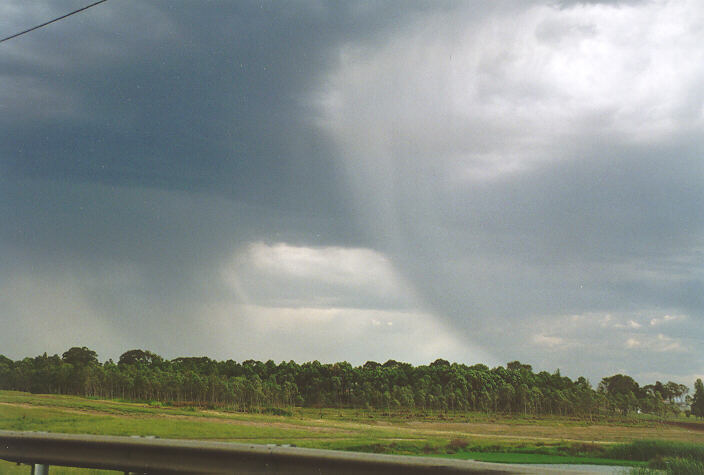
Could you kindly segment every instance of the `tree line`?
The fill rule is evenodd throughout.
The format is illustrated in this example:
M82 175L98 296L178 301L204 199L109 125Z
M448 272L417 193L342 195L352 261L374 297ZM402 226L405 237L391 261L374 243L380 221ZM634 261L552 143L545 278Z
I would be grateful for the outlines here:
M219 361L204 357L181 357L169 360L149 351L137 349L124 352L117 362L110 360L100 364L96 352L86 347L72 347L61 355L29 357L16 362L0 354L0 389L15 390L37 393L63 394L136 401L157 401L165 404L223 406L242 411L291 408L296 406L353 408L415 413L467 411L543 415L549 414L590 418L602 414L628 414L641 411L662 416L680 412L682 406L688 405L695 416L704 417L704 385L697 379L693 398L686 386L671 382L641 386L630 376L619 374L603 378L595 389L584 376L573 380L556 372L534 372L531 366L515 361L493 368L480 364L470 366L438 359L427 365L416 366L392 360L381 363L369 361L358 367L346 362L323 364L317 361L302 363L246 360L240 363L231 360Z

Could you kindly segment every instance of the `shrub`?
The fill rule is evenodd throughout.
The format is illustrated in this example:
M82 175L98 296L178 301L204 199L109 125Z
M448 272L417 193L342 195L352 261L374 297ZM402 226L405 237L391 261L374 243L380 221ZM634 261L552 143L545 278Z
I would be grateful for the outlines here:
M598 444L590 443L577 443L575 444L571 444L566 447L566 452L571 455L576 455L589 454L587 455L602 454L604 451L604 447Z
M447 448L452 450L457 451L464 449L470 444L467 440L460 438L453 438L448 444Z
M679 475L704 474L704 463L695 460L682 458L672 458L670 459L666 459L666 469L668 474Z
M658 457L663 458L677 458L690 459L695 461L704 462L704 445L700 444L670 441L650 440L641 440L626 444L620 444L610 448L605 455L610 458L614 458L643 461L649 461Z
M294 414L290 411L285 409L272 407L266 407L260 412L263 414L273 415L280 416L291 416Z
M665 470L668 475L681 475L700 474L704 473L704 463L696 460L679 457L656 457L649 465L649 467L654 469Z

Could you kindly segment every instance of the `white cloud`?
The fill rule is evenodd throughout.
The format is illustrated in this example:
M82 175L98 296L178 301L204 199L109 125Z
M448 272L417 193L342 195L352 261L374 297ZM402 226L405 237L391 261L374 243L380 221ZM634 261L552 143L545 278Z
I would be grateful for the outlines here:
M675 321L682 320L686 318L684 315L672 315L668 314L661 317L656 317L652 318L649 322L650 326L656 326Z
M650 318L649 312L643 310L628 312L590 312L582 314L533 316L529 319L510 323L511 336L527 334L531 336L520 344L515 344L510 356L504 356L504 360L516 359L529 361L538 369L553 370L556 362L560 361L560 369L571 368L570 377L584 375L594 382L617 372L625 372L644 384L652 382L649 375L654 372L670 374L665 378L686 382L685 372L691 372L689 365L682 365L681 360L686 357L697 368L696 338L689 337L690 332L682 328L672 328L673 332L656 331L648 325ZM502 333L498 331L496 336L488 336L485 330L485 339L499 339ZM684 325L689 320L681 320Z
M398 278L387 258L374 250L358 248L326 247L315 248L278 243L271 245L260 242L251 244L247 250L247 257L255 267L265 272L300 279L310 279L341 284L347 286L371 285L389 288L399 287Z
M643 349L648 351L652 351L660 353L665 352L684 352L689 350L685 347L680 340L679 340L660 333L656 335L640 335L636 337L629 337L625 343L626 348L631 349Z
M641 347L642 343L638 340L635 338L628 338L626 341L626 347L630 349L635 348Z
M638 329L642 327L642 324L639 323L633 319L629 319L627 322L623 323L618 322L612 324L613 328L618 328L620 329L625 328L634 329Z
M223 266L222 278L242 302L283 307L287 306L318 307L360 306L370 308L414 308L417 303L413 290L405 283L386 256L374 250L362 248L296 246L285 243L268 244L261 242L253 242L237 251L232 259Z
M580 136L620 136L621 140L648 143L704 127L700 111L703 97L697 92L704 79L704 31L699 26L704 19L704 8L696 1L623 5L581 4L566 8L535 6L519 13L466 27L457 13L427 17L403 30L383 45L360 42L347 45L340 52L339 67L326 77L318 97L322 126L334 135L344 152L353 154L356 167L366 163L373 172L384 175L396 168L383 161L385 154L395 156L401 166L407 165L402 155L411 153L430 162L426 170L450 179L466 178L483 180L521 170L537 162L566 156L557 143L568 145Z
M563 338L555 336L541 334L537 334L532 337L533 343L550 348L560 347L565 345L565 341Z

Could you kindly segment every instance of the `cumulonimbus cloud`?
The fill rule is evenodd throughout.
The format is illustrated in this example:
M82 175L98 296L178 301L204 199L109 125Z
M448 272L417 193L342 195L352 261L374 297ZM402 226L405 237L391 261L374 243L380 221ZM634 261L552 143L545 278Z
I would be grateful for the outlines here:
M683 261L701 252L703 194L694 191L704 177L697 157L704 128L704 63L701 49L703 8L694 2L578 3L555 6L532 4L510 15L499 14L471 23L469 15L441 13L408 25L384 43L357 41L340 48L338 66L319 83L319 125L336 142L362 225L375 231L379 244L431 308L447 318L471 340L479 333L499 353L544 363L555 361L556 353L546 349L588 347L589 338L598 338L599 318L580 319L582 331L563 338L570 330L562 315L644 312L683 312L701 318L704 308L677 288L703 288L701 272ZM545 318L552 330L525 341L511 330ZM611 357L627 359L630 350L623 339L607 339ZM577 359L563 355L564 361L580 366Z

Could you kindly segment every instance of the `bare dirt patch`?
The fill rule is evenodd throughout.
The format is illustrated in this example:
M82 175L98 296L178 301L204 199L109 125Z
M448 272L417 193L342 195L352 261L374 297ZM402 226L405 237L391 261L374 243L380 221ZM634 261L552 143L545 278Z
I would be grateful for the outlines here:
M168 414L155 414L154 417L161 417L185 420L205 421L209 422L230 424L255 427L274 427L284 429L304 430L306 431L328 433L350 433L352 432L341 429L329 427L323 427L308 425L300 425L283 422L273 421L261 422L229 418L225 415L221 417L193 416Z
M664 424L680 427L691 430L698 431L704 431L704 423L694 422L667 421L665 421Z
M17 407L31 409L48 409L55 410L59 412L75 414L84 414L107 415L108 413L93 410L89 410L69 408L58 406L41 405L26 403L18 403L0 402L0 405L5 406Z

